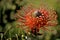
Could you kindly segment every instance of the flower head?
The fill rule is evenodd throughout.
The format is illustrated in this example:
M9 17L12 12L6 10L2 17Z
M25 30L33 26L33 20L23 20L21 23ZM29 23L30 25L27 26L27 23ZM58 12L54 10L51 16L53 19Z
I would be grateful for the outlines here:
M24 16L21 15L21 12L19 10L17 14L20 15L20 18L17 20L18 22L22 22L25 26L29 27L27 28L28 30L30 30L33 34L39 32L39 30L42 27L46 26L47 24L48 26L55 25L57 24L57 22L55 23L49 22L52 21L52 18L53 20L56 20L57 18L56 12L53 9L52 12L50 10L48 11L46 9L39 9L37 10L37 9L33 9L33 8L32 9L29 7L26 9L23 8L22 10L24 10ZM29 28L29 29L28 28ZM25 30L26 30L26 29Z

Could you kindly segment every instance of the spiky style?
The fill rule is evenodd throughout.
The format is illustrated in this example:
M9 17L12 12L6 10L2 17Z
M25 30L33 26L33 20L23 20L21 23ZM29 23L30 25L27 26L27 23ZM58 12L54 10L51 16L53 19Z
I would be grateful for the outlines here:
M55 11L54 10L50 11L51 10L47 10L44 8L36 9L32 8L31 4L30 6L29 6L26 8L23 7L20 11L19 9L17 12L17 17L15 18L19 18L16 20L21 23L22 23L24 24L19 24L20 26L18 27L20 27L27 32L30 32L36 35L39 31L39 30L42 26L45 30L45 26L52 26L57 25L57 21L56 23L53 23L50 21L54 20L52 21L57 20L57 15ZM23 15L20 14L22 13L21 10L23 11ZM22 26L23 26L23 27L22 28ZM26 29L26 27L27 27L27 28Z

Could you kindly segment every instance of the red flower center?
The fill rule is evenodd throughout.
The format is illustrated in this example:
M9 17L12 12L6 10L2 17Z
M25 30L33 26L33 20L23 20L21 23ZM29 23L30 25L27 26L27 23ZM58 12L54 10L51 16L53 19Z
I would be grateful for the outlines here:
M35 30L37 32L39 32L40 27L44 27L42 26L46 25L47 21L47 14L48 14L45 10L42 14L41 11L36 11L35 13L34 11L35 17L32 16L33 11L32 13L29 13L25 15L25 21L26 19L25 24L25 25L29 27L33 32L34 34Z

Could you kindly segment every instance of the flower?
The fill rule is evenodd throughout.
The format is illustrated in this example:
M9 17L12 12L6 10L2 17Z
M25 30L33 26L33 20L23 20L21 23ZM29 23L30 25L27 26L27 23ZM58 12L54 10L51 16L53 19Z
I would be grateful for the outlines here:
M50 26L54 25L52 26L57 25L57 21L56 23L49 22L51 21L54 20L57 20L57 15L55 11L53 9L52 12L50 10L42 9L44 8L40 9L36 10L38 9L31 9L30 6L26 9L24 8L21 9L24 10L24 16L22 17L20 13L22 13L19 11L17 12L18 16L20 14L20 19L19 17L17 21L20 22L22 22L25 26L29 26L28 27L27 29L31 31L30 32L36 35L39 31L41 27ZM24 30L26 30L25 28ZM28 9L28 10L27 11L27 9ZM22 26L22 28L23 28L23 27Z

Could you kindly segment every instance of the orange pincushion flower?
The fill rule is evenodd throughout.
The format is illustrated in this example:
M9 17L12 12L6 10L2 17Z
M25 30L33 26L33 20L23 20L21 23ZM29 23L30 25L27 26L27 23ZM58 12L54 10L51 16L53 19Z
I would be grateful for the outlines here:
M22 10L24 10L24 16L23 17L21 17L21 12L19 10L17 14L20 15L20 18L17 20L18 22L22 22L25 26L28 26L27 30L29 28L31 32L34 34L35 33L35 34L40 31L39 30L42 27L46 26L47 24L48 26L51 24L53 25L56 25L57 23L48 22L51 21L53 18L54 20L57 19L57 16L55 10L54 12L51 12L51 14L50 14L50 11L48 11L44 9L38 9L37 11L36 9L32 9L29 7L27 9L22 8ZM24 30L26 30L25 28ZM52 15L52 14L54 14ZM54 17L53 16L54 15ZM51 15L52 15L52 16Z

